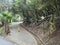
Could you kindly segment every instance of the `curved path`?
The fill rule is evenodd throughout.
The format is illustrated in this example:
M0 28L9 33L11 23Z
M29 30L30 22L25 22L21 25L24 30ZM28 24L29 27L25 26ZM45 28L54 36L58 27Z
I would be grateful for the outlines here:
M37 45L37 42L33 35L20 26L19 27L19 23L14 23L10 25L10 29L11 33L7 36L5 37L6 39L15 43L19 45Z

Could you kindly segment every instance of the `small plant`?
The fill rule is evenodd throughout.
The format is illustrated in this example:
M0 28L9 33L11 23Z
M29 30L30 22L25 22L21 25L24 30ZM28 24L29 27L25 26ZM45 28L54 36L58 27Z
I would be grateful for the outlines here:
M0 29L0 34L1 36L4 29L2 26Z

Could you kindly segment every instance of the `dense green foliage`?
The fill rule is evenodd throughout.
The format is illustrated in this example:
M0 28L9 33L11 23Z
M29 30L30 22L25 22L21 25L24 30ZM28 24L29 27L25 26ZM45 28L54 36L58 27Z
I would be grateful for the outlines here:
M15 13L13 14L17 13L20 14L21 13L23 15L24 19L24 21L30 22L34 21L37 22L35 21L39 22L37 21L41 19L41 16L48 17L52 17L49 15L52 15L59 16L59 8L60 4L59 6L59 0L14 0L13 3L13 8L12 9L14 10L11 10ZM54 17L55 16L53 16L53 17Z

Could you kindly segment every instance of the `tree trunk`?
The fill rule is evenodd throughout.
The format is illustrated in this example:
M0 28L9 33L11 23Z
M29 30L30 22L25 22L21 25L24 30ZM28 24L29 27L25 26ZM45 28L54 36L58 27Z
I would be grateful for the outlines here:
M6 19L5 22L5 32L6 34L10 33L9 26L8 19Z

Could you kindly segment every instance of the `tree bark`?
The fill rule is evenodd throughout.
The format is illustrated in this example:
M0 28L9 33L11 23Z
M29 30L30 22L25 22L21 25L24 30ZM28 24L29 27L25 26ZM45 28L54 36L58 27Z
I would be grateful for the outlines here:
M5 21L5 32L6 34L10 33L9 27L9 23L7 18Z

